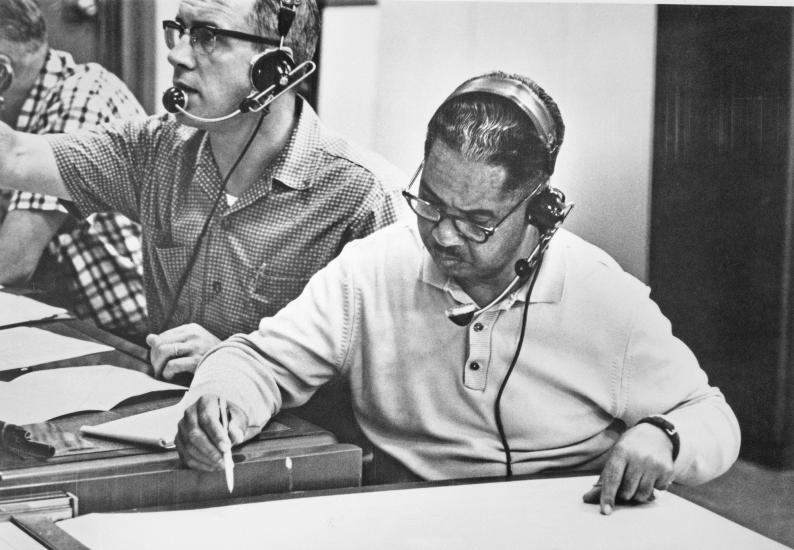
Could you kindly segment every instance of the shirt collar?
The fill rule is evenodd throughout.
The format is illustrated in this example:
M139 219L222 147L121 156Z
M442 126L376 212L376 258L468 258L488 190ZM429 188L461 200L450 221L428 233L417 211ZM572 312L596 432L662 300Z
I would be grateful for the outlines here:
M270 179L277 180L282 184L296 190L308 189L314 182L312 175L317 172L317 164L320 160L318 155L311 153L321 147L322 128L319 118L308 102L301 97L297 95L298 107L300 111L298 123L291 133L287 143L273 163L266 170L261 176L267 179L266 185L269 189ZM204 132L198 153L199 167L203 170L218 172L211 151L211 147L208 134Z
M320 159L318 155L310 153L321 147L322 128L320 120L310 104L301 97L297 96L297 107L300 111L298 123L292 132L289 141L277 158L271 169L272 177L284 185L297 190L305 189L311 186L314 181L313 174L317 173L317 164Z
M561 300L564 290L566 263L565 253L564 238L560 233L565 231L560 228L557 235L552 238L544 255L540 270L531 295L530 303L556 303ZM460 303L470 303L472 300L454 280L444 274L436 265L428 251L423 245L420 263L420 280L449 294ZM525 302L529 285L526 283L505 298L505 307L510 307L514 301Z

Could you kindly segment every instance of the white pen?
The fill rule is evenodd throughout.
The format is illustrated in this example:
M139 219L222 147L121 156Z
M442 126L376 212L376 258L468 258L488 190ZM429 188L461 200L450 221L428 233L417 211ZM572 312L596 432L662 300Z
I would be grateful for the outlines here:
M234 486L233 463L231 449L231 443L228 434L228 416L227 405L225 399L219 396L218 401L220 412L222 426L227 439L228 445L223 452L224 469L225 473L227 488L231 494Z

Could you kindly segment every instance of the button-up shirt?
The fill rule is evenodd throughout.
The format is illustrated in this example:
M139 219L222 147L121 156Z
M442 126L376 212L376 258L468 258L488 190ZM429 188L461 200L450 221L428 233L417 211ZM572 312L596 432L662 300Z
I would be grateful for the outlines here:
M301 296L273 317L263 319L256 333L235 336L208 353L197 370L188 399L214 392L243 407L251 425L261 426L282 407L299 406L322 384L336 375L348 378L355 416L369 441L419 476L430 479L505 475L505 455L493 415L496 398L516 350L528 285L524 285L466 327L455 325L444 314L448 308L473 301L459 286L440 271L422 245L413 221L393 226L347 246L340 256L312 278ZM739 447L738 422L718 389L710 386L691 351L671 333L670 324L649 296L649 288L622 270L606 253L561 228L550 243L530 297L524 341L501 400L501 415L516 474L599 469L620 434L647 415L663 414L679 428L681 448L674 466L678 482L701 483L724 472L735 460Z
M79 317L90 317L101 327L127 335L145 332L147 323L142 271L141 234L140 227L124 216L114 212L100 212L86 219L69 221L61 227L44 252L55 262L43 264L55 267L66 284L70 305ZM21 107L15 126L17 130L35 134L67 133L98 126L114 120L145 115L144 110L126 86L116 77L95 63L77 64L69 53L49 49L44 65ZM9 210L68 212L55 197L25 192L15 192L10 201Z
M206 132L179 124L170 114L118 125L97 134L50 137L61 175L75 203L85 212L117 209L142 223L144 238L144 278L153 331L164 330L163 322L203 226L212 209L214 200L219 202L181 295L170 327L195 321L220 338L254 329L261 317L273 315L300 292L310 276L338 254L344 244L391 223L404 211L397 191L405 182L401 173L378 156L360 149L323 126L307 102L300 100L300 118L287 144L275 161L230 207L221 191L222 179Z

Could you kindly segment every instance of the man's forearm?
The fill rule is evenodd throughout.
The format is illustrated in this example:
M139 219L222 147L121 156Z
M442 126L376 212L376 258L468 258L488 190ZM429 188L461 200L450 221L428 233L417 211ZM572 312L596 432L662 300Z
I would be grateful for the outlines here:
M61 178L54 154L46 139L42 136L15 131L5 124L0 122L0 187L40 193L67 199L71 198Z
M15 284L20 285L28 282L36 269L42 254L48 244L65 220L67 215L57 211L45 211L11 210L0 227L0 284L9 285Z

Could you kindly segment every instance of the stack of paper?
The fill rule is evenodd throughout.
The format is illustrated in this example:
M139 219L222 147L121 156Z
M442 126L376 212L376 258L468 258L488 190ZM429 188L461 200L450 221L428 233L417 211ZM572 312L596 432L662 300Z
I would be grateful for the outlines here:
M0 330L0 371L16 369L96 353L114 350L111 346L64 336L40 329L29 327L17 327Z
M25 374L9 382L0 382L0 417L3 421L21 425L42 422L67 414L84 411L110 410L124 399L156 391L173 390L185 391L186 387L157 380L141 372L108 365L69 367L37 371Z
M175 405L138 414L94 426L81 426L81 434L137 443L169 449L176 447L174 442L177 432L178 424L188 404L183 400Z
M72 317L65 309L53 307L24 296L21 296L0 292L0 327L18 324L46 320L67 319Z

